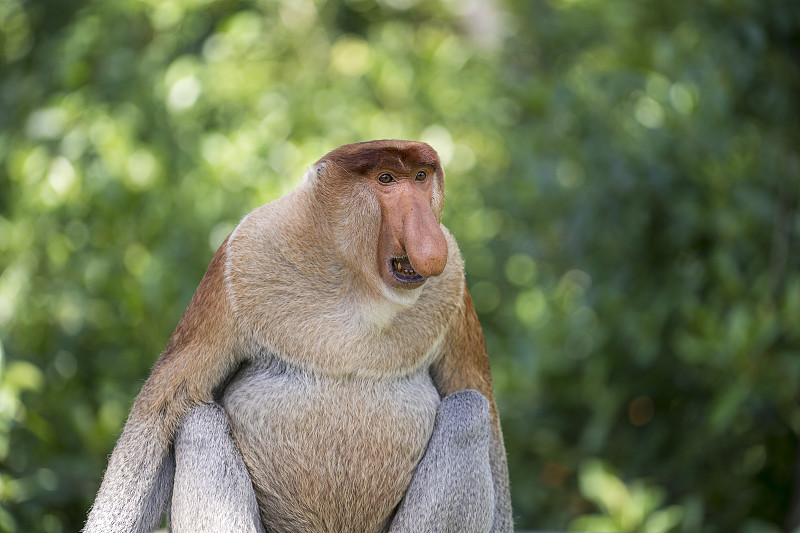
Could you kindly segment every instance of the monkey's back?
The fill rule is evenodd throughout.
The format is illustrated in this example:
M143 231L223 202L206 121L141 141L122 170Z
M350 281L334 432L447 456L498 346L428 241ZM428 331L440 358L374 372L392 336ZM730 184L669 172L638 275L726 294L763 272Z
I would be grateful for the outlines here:
M253 480L263 521L269 532L379 532L385 530L394 510L402 498L432 433L439 397L427 372L422 370L409 377L381 380L365 380L354 378L332 378L308 372L275 360L265 363L255 363L242 370L226 388L223 403L231 422L232 432Z

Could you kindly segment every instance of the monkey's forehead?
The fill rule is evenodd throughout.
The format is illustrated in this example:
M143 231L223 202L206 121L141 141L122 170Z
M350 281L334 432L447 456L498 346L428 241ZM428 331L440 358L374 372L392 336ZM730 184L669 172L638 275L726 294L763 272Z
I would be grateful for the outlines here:
M332 163L351 173L362 175L376 169L394 169L411 172L421 166L430 166L437 174L442 175L441 164L437 153L431 146L422 142L395 140L380 140L344 145L330 152L318 161L317 165L325 163Z

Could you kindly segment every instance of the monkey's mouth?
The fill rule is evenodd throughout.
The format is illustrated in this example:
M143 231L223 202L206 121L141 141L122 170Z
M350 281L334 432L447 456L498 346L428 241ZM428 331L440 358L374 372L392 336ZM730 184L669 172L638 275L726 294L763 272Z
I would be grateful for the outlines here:
M398 281L404 284L417 284L425 281L425 278L416 272L407 256L392 258L389 260L390 271L393 277Z

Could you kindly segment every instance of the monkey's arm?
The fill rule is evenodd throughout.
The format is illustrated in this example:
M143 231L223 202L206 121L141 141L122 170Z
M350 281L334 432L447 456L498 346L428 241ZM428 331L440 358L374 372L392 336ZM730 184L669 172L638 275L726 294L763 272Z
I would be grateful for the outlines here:
M464 390L452 394L443 400L437 414L434 430L425 453L416 470L409 486L389 529L389 533L414 533L422 531L429 533L486 533L492 525L494 502L494 490L489 458L490 414L488 402L485 397L473 390Z
M227 240L217 252L178 326L135 402L128 420L111 456L103 480L84 529L85 533L105 533L150 532L159 524L172 490L175 462L172 452L172 441L180 420L193 405L211 401L213 390L226 380L238 365L237 355L243 352L235 348L232 341L234 328L224 289L224 268Z
M489 459L494 489L495 502L491 532L513 532L513 525L506 455L497 407L494 400L492 385L490 364L480 324L468 291L465 285L463 300L445 336L441 355L431 370L434 383L443 398L458 391L469 389L477 390L488 400L491 425L489 436Z
M170 507L170 532L175 533L188 533L234 531L238 533L265 533L261 522L258 505L249 473L230 433L227 415L219 405L212 403L195 406L184 419L177 432L174 445L176 465L174 487Z

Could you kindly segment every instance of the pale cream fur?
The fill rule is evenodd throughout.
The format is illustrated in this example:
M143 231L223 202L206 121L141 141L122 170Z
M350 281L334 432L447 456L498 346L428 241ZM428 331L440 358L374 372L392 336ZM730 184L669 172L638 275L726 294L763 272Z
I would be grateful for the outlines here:
M448 259L444 272L404 297L398 290L386 286L362 259L374 255L377 232L369 231L355 239L347 231L337 231L317 221L319 205L313 201L313 186L304 183L294 192L256 210L244 219L229 240L225 268L226 291L233 314L242 336L250 336L247 350L264 351L301 368L328 375L384 379L407 375L431 364L435 349L462 300L463 282L463 263L454 239L442 225L448 245ZM370 221L352 221L352 226L370 229L377 226L378 217L372 214ZM361 259L357 269L347 262L354 256ZM341 235L351 237L342 243Z

